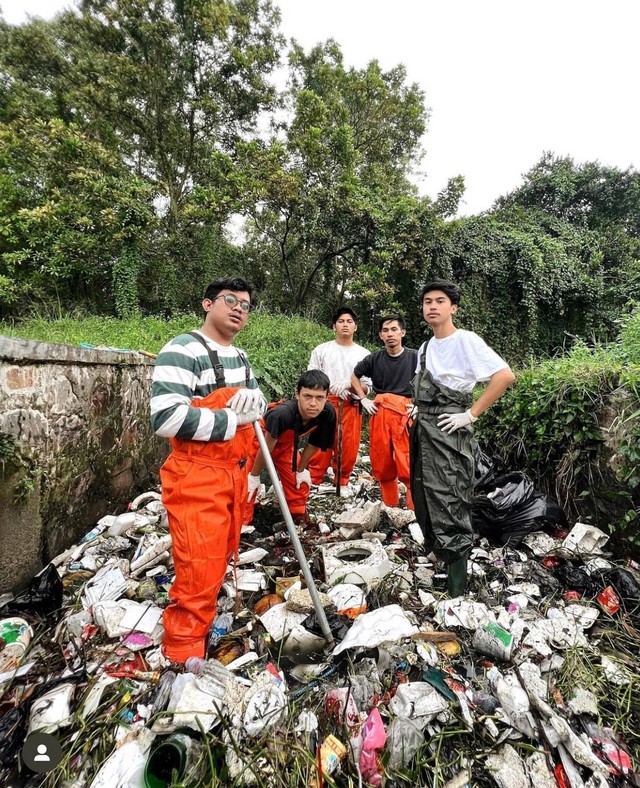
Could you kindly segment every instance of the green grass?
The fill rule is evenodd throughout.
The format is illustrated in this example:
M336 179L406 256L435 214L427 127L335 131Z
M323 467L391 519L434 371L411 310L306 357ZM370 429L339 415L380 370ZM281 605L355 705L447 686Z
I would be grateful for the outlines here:
M307 367L312 350L318 344L334 337L331 330L303 318L262 313L258 310L251 315L248 325L237 338L236 344L247 352L255 372L265 393L272 399L292 396L297 379ZM97 345L158 353L165 343L175 336L201 326L203 316L196 314L187 314L172 318L144 317L121 320L110 317L68 317L52 320L33 318L17 323L0 323L0 334L27 339L74 345L84 342Z

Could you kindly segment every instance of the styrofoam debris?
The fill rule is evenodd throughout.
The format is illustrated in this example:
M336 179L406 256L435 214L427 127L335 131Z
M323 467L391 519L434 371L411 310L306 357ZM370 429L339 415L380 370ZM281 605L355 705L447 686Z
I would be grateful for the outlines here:
M577 686L573 690L572 695L567 704L573 713L577 715L583 714L598 717L598 704L595 695L585 688Z
M392 507L383 505L383 510L386 514L394 528L400 530L404 527L416 522L415 512L410 509L405 509L398 507ZM420 531L422 533L421 528Z
M460 626L470 630L475 630L487 620L496 621L496 614L484 604L471 601L459 597L454 599L445 599L438 603L436 607L435 620L447 628L451 627Z
M97 603L94 607L93 611L96 624L106 630L108 637L114 638L122 636L134 631L138 631L151 635L159 624L163 610L150 603L140 603L125 598L116 602L111 600Z
M492 753L486 758L485 763L486 769L490 772L493 779L500 788L530 788L530 783L526 771L524 763L515 748L508 744L504 744L500 749Z
M591 555L595 553L600 553L609 539L608 535L594 526L578 522L574 526L563 542L562 547L566 550L579 555Z
M421 546L425 544L425 539L423 531L420 525L416 522L411 522L408 527L411 537L417 544Z
M240 569L231 573L231 577L224 581L223 588L229 596L233 596L236 591L249 591L256 592L267 588L267 581L264 573L253 570L245 569Z
M97 572L86 584L84 588L83 601L84 607L91 608L99 601L114 600L119 598L125 591L127 587L127 582L119 566L114 563L108 563Z
M259 563L264 557L268 555L268 551L262 548L253 548L253 549L239 553L237 560L237 565L241 566L248 563ZM228 569L232 572L232 566Z

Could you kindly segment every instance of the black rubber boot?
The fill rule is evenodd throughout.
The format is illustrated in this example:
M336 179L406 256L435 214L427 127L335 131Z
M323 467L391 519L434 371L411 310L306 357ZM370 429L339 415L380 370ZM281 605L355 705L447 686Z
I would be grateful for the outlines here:
M468 555L466 554L449 563L447 569L448 582L447 587L449 597L454 598L464 594L467 587L467 567Z

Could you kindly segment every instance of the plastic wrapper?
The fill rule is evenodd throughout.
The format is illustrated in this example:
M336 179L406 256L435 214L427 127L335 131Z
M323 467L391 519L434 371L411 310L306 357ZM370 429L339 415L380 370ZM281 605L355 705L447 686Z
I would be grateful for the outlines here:
M387 737L382 719L377 708L373 708L370 713L364 726L362 736L362 747L359 760L359 767L364 782L375 787L381 785L384 771L380 759L380 754L385 745Z
M425 741L424 733L422 727L412 720L404 717L395 717L388 728L386 748L390 754L388 764L390 769L399 769L409 764Z

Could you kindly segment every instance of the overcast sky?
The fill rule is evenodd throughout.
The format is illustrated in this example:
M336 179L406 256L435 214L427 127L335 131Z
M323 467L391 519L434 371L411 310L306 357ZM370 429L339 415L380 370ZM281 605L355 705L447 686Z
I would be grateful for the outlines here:
M421 84L431 115L424 143L426 154L422 166L425 176L419 183L420 191L434 197L450 178L461 173L467 182L463 215L488 209L496 198L516 187L546 149L582 161L598 160L603 164L640 169L640 126L638 34L640 27L640 2L636 0L425 0L275 0L282 12L282 32L307 47L332 36L342 47L347 65L361 67L376 57L385 69L403 62L411 80ZM47 18L69 3L65 0L1 0L6 21L21 23L27 13Z

